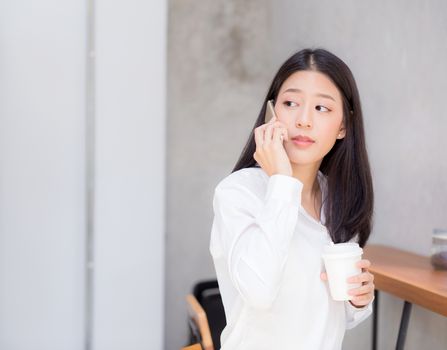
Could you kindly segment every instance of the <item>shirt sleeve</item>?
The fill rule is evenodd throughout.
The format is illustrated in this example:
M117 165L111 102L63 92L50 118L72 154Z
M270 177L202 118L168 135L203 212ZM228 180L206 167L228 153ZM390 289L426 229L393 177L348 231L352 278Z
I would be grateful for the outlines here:
M372 310L374 299L373 297L373 299L369 304L364 306L365 307L358 308L352 305L349 301L345 301L346 323L346 329L351 329L355 327L366 319L372 314Z
M239 183L225 184L216 188L213 201L214 214L213 233L227 264L229 275L233 284L245 302L256 308L269 308L277 295L290 244L298 218L298 210L301 203L301 192L303 185L299 180L290 176L277 174L269 177L266 194L263 200L245 186Z

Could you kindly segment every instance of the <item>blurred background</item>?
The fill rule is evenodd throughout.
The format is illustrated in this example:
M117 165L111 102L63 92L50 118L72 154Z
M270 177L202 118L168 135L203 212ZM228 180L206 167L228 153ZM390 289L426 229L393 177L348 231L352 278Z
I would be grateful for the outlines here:
M231 172L254 124L269 85L279 66L294 52L307 47L328 49L346 62L356 78L361 97L376 196L374 229L370 241L429 256L433 227L447 227L447 120L444 107L447 88L447 3L442 1L380 1L216 0L150 0L23 1L0 0L0 350L51 350L178 349L189 341L185 297L197 281L216 277L208 248L212 219L212 198L215 185ZM447 349L447 318L414 305L408 331L406 349ZM379 349L391 349L395 345L403 302L383 292L379 309ZM370 348L371 318L346 333L343 350Z

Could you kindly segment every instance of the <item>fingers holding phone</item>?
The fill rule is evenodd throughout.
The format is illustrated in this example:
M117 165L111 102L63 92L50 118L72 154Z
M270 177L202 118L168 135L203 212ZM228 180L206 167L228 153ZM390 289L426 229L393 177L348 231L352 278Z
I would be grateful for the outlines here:
M255 133L256 151L253 156L258 163L266 172L270 176L274 174L282 174L292 176L292 171L290 161L283 145L284 140L288 140L288 134L287 129L284 124L279 121L275 115L272 102L268 100L265 118L268 122L255 129Z
M273 104L273 100L269 100L266 105L265 120L266 132L271 127L276 128L272 130L278 128L282 131L281 132L278 136L280 137L273 138L273 140L278 140L282 141L284 140L288 140L288 135L287 128L278 119L275 113ZM272 132L268 131L268 135L264 138L267 140L272 140L273 133L273 131Z
M275 141L281 144L283 144L283 141L287 141L289 140L287 128L286 128L282 125L278 127L274 127L273 132L272 139L275 143Z
M288 140L288 133L287 129L282 122L278 121L277 121L276 117L273 117L270 121L269 123L265 124L264 133L264 138L263 143L277 142L282 145L284 140Z

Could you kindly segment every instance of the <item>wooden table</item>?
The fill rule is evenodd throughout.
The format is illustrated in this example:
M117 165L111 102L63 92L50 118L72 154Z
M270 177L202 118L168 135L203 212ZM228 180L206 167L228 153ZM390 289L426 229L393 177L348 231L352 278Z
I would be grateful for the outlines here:
M416 304L439 314L447 316L447 271L436 270L432 267L429 257L419 255L394 248L381 245L367 245L364 249L364 253L363 257L371 261L372 264L369 270L375 277L374 281L376 289L375 294L373 318L373 350L377 350L377 336L378 308L379 296L378 291L383 291L402 299L405 301L396 345L396 349L400 350L404 348L405 340L412 304Z

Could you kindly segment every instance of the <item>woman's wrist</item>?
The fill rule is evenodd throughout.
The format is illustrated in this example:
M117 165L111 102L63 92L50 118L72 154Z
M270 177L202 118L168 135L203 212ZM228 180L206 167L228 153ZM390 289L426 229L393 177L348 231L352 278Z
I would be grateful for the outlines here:
M364 305L356 305L351 302L351 300L349 300L349 302L353 307L358 308L362 308L366 306Z

